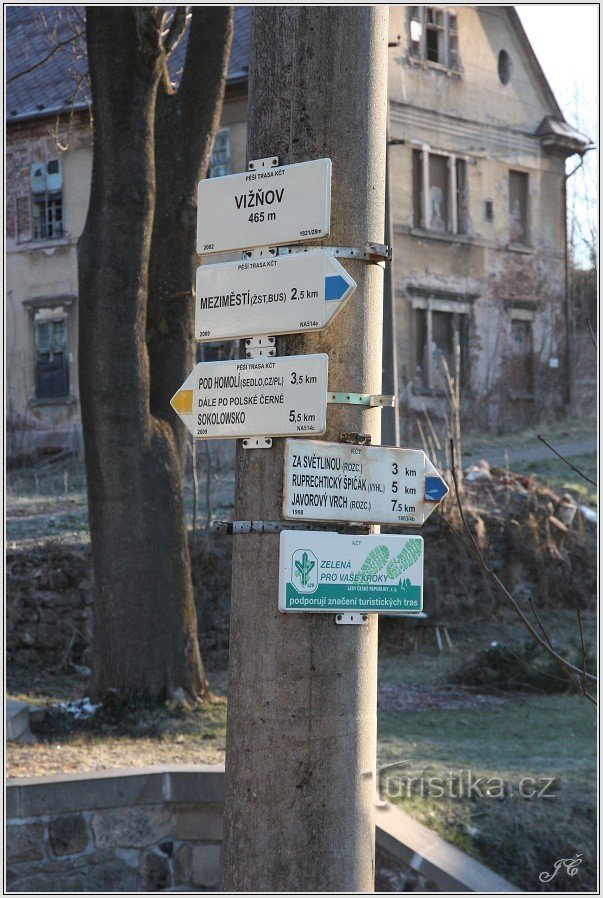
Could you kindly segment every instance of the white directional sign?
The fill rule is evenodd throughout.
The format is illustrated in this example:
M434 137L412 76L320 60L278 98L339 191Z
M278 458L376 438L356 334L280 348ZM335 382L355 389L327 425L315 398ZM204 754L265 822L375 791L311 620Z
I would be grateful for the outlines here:
M293 255L205 265L198 268L196 277L195 336L198 341L230 340L241 337L290 333L324 328L356 288L356 283L328 250L318 249Z
M418 612L422 610L423 598L423 538L418 536L362 535L341 535L332 532L297 531L281 531L279 562L279 610L289 612L324 612L328 613L363 612Z
M320 434L326 431L326 414L328 359L326 353L280 357L265 359L199 363L170 402L194 437L202 439L237 438L260 436L289 436L295 434Z
M198 189L197 248L198 254L205 254L280 245L328 236L330 227L331 159L321 159L199 181Z
M418 450L373 446L360 446L311 440L287 440L285 445L283 512L285 519L295 520L359 522L421 526L448 491L447 485L422 450Z

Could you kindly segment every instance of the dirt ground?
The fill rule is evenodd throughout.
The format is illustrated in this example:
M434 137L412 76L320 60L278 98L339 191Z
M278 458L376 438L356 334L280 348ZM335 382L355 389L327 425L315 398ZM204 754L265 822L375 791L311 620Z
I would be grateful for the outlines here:
M520 623L436 514L424 529L426 559L425 604L429 619L422 623L382 617L380 624L378 715L378 767L402 764L410 780L463 775L470 770L482 776L499 778L504 784L504 798L420 794L384 795L449 840L525 890L543 890L537 873L554 868L556 859L582 853L581 873L563 887L585 892L595 887L596 833L596 716L586 701L559 683L550 692L531 685L524 651L527 637ZM31 727L37 740L29 745L7 745L6 776L18 777L168 763L224 763L228 675L224 668L208 671L211 696L190 710L171 703L98 709L92 717L78 720L59 705L87 697L90 676L56 660L45 663L12 663L7 670L6 692L40 710ZM596 526L578 511L568 531L559 526L559 496L567 491L578 504L593 505L595 491L584 492L579 476L553 461L526 464L521 473L497 469L467 485L464 500L471 529L486 556L529 615L532 598L556 646L577 640L576 608L582 609L586 639L591 646L596 638ZM7 531L9 551L43 551L47 543L80 552L89 545L83 471L80 460L70 458L50 465L47 461L8 472ZM199 564L205 571L209 556L203 556L205 522L232 516L232 461L215 448L210 459L199 458L200 485L196 516ZM495 645L505 646L519 659L513 689L464 686L457 671ZM229 559L226 543L211 559L207 602L224 595ZM549 777L555 784L552 800L525 801L518 792L524 777ZM596 480L596 458L587 455L579 464ZM226 654L227 638L220 630L214 659ZM193 520L192 485L186 485L188 523ZM460 522L451 504L442 513L459 528Z

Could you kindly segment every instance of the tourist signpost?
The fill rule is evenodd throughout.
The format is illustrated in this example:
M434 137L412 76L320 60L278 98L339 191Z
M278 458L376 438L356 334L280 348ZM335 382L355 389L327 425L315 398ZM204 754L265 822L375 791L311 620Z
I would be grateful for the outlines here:
M359 522L421 526L448 492L447 485L423 451L379 446L363 446L303 439L286 441L285 448L283 511L285 519L295 520Z
M243 173L200 181L198 187L197 250L200 255L282 245L307 240L313 240L328 236L330 229L331 181L331 159L319 159L284 166L262 167Z
M316 612L342 614L373 612L420 612L422 608L423 582L423 540L421 536L373 535L343 535L329 532L295 531L282 531L280 535L279 594L279 609L284 612Z
M201 342L236 339L242 336L271 335L322 329L330 322L356 288L356 284L330 251L324 249L314 249L290 255L253 258L241 261L202 265L197 269L195 311L195 338Z
M314 354L249 360L232 360L197 364L185 382L171 400L172 406L195 438L206 439L287 436L295 434L323 434L326 428L328 356L324 354Z

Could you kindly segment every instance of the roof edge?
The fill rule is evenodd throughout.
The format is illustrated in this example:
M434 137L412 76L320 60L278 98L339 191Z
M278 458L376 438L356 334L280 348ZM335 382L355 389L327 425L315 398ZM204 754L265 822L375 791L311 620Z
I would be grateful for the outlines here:
M564 116L541 65L524 28L520 18L514 6L503 6L511 20L512 24L515 28L521 43L531 63L534 67L538 76L547 99L551 106L554 113L559 117L561 121L565 121Z

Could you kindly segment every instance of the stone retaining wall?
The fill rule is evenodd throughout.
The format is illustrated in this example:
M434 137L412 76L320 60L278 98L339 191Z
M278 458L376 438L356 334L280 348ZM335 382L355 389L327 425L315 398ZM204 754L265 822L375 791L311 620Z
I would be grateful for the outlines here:
M217 890L220 884L223 784L223 768L196 766L175 769L149 768L10 781L7 790L6 858L8 892L20 892Z
M6 792L6 884L8 892L217 891L220 885L224 767L206 765L184 766L155 767L9 780ZM517 891L514 887L393 806L383 802L377 809L376 850L376 890L381 891L464 891L487 892Z
M91 663L94 592L91 552L89 546L76 547L50 543L25 549L9 549L6 553L6 586L7 658L18 663L71 663L81 668L81 673L87 676ZM203 660L210 670L221 670L227 667L228 651L232 538L213 534L209 539L200 539L196 553L191 550L199 643Z
M89 551L76 552L58 547L27 550L9 550L6 554L7 577L6 608L8 658L27 663L40 660L49 654L69 656L68 660L84 665L89 664L89 647L92 636L92 624L93 586Z

